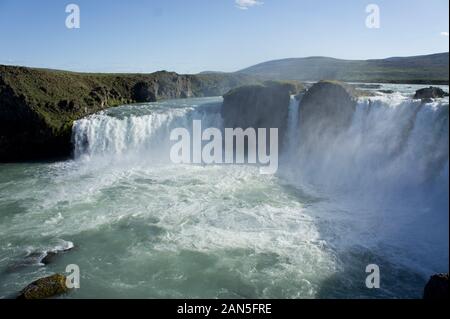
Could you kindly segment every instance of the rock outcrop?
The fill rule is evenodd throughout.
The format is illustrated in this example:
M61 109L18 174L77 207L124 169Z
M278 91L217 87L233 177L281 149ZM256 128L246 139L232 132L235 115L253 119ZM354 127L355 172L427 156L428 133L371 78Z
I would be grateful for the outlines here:
M438 98L442 98L449 95L449 94L442 89L438 87L432 87L432 86L428 88L424 88L416 91L414 98L414 99L418 99L427 100Z
M297 82L286 82L270 81L260 85L253 85L240 87L231 91L224 95L224 101L222 109L222 115L225 128L241 128L243 129L252 128L256 129L261 128L278 128L279 141L282 141L287 125L288 114L289 110L290 96L298 93L303 90L303 86Z
M227 74L185 75L162 71L151 74L88 74L0 65L0 162L45 159L70 156L72 149L71 141L72 125L74 121L109 107L130 103L151 102L161 99L184 98L198 96L222 95L230 89L256 81L251 76Z
M17 299L24 299L28 300L39 299L45 299L57 296L65 293L69 291L66 285L66 276L59 274L54 274L54 275L36 280L21 291Z
M70 245L47 251L44 253L43 257L40 262L44 265L47 265L54 262L58 257L74 249L75 247L71 242Z
M438 274L431 277L424 290L424 294L423 299L449 299L449 273L446 274Z
M132 95L132 99L137 102L139 103L148 102L155 102L156 100L155 90L151 88L149 84L145 82L139 82L133 86Z
M307 91L302 100L299 111L299 125L302 144L307 145L316 145L329 140L331 136L335 136L346 130L351 124L356 108L356 94L353 89L340 82L330 81L322 81L315 84Z

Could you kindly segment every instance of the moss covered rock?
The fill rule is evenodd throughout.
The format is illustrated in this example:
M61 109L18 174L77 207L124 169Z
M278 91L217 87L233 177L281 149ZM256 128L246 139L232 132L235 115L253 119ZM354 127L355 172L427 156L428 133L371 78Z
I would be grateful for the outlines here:
M59 274L54 274L54 275L36 280L21 291L17 299L25 299L29 300L36 299L44 299L54 297L65 293L69 291L66 285L66 276Z

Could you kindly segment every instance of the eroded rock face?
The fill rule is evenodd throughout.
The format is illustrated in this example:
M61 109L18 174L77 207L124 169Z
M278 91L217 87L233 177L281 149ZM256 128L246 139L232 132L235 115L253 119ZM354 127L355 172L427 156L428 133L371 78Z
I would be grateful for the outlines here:
M449 273L446 274L438 274L431 277L424 290L424 294L423 299L449 299Z
M156 100L156 96L153 89L152 89L148 83L142 82L138 82L133 88L133 92L132 96L133 100L134 100L139 103L148 102L155 102Z
M65 293L69 291L66 285L66 277L60 274L56 274L51 276L39 279L35 281L22 290L17 298L18 299L25 299L29 300L38 299L44 299L54 297Z
M356 102L355 95L352 89L341 83L337 82L322 81L313 85L305 94L301 102L299 112L299 120L300 136L303 144L319 144L330 139L330 137L338 135L347 129L351 124L356 108Z
M163 96L169 98L173 99L180 98L187 98L195 96L192 89L192 83L190 78L186 76L182 75L178 75L174 73L170 73L165 76L160 78L156 84L155 82L156 88L156 95L158 99Z
M415 99L430 100L428 99L442 98L449 95L449 94L442 89L437 87L431 87L427 88L424 88L416 91L414 98Z
M271 82L273 81L258 85L244 86L233 90L224 95L224 101L222 109L222 116L224 120L224 126L227 128L243 128L241 129L254 128L256 131L259 127L268 129L272 128L278 128L279 141L282 141L286 131L289 108L290 96L294 94L298 94L303 88L301 84L293 82Z

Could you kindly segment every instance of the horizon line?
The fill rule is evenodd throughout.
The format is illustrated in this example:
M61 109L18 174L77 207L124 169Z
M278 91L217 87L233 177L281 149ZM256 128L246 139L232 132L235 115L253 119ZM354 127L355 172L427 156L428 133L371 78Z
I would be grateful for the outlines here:
M354 59L340 58L329 56L316 55L299 57L292 57L273 59L258 62L235 71L222 71L206 70L195 73L181 73L173 70L161 69L153 71L143 72L145 71L110 71L78 70L70 68L65 69L63 68L55 67L35 66L23 64L12 64L15 62L7 63L0 61L0 66L29 68L33 69L65 72L89 74L152 74L160 72L174 73L182 75L196 75L204 73L218 73L229 74L238 73L249 68L263 64L272 62L276 62L290 60L311 59L316 58L331 59L343 61L350 61L355 62L384 60L398 58L409 58L430 56L437 55L449 54L449 51L442 52L416 55L394 56L390 56L381 58L359 59Z

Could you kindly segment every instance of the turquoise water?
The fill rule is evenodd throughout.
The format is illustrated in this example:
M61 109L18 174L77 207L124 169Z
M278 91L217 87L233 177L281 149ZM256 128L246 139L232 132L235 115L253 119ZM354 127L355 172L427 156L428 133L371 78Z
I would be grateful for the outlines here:
M335 188L315 182L314 177L331 176L324 165L322 170L308 168L308 175L298 171L295 152L283 156L279 173L274 176L260 175L257 167L242 165L175 165L168 160L168 134L173 127L188 127L193 119L200 119L209 126L220 127L220 98L169 101L116 108L77 122L74 128L74 159L52 163L0 164L0 298L9 298L35 279L57 272L63 273L68 264L79 265L81 273L81 287L60 298L394 298L420 298L428 275L436 271L448 271L448 212L448 197L441 198L448 187L448 155L438 173L439 191L434 190L435 183L430 181L424 193L422 186L414 189L391 183L385 187L370 185L374 197L361 199L360 193L366 194L358 183L359 192L347 186L355 180L343 181L342 176L332 176L344 182ZM365 287L366 265L375 263L380 266L382 276L381 289L370 290ZM69 249L73 243L74 249L58 254L52 263L43 266L40 262L46 251ZM425 194L420 204L409 200L413 195ZM387 189L397 195L387 198L380 189ZM434 235L428 237L431 225L436 225ZM359 180L374 178L365 174Z

